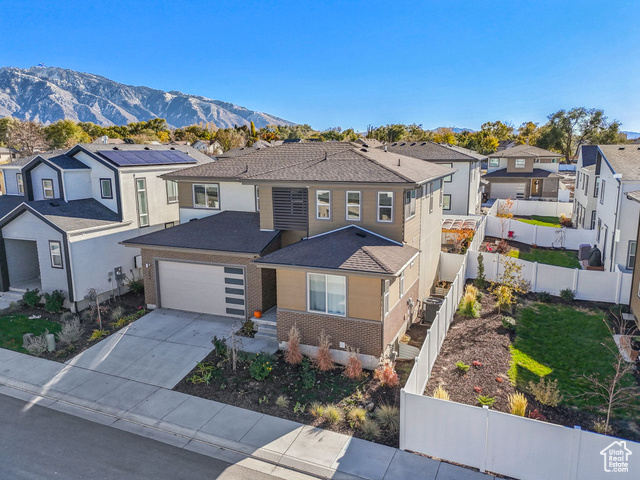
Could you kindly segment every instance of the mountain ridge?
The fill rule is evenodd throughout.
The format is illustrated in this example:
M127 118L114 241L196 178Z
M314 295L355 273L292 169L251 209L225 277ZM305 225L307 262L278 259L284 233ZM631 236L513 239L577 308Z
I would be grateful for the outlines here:
M11 116L25 120L33 120L48 124L63 119L85 122L91 122L104 126L119 125L157 118L165 118L170 126L178 128L194 124L211 122L221 128L249 125L252 120L258 129L270 124L285 125L295 124L273 115L248 109L233 103L184 93L177 90L165 91L144 86L126 85L96 74L86 73L58 67L38 67L25 69L14 67L0 67L0 117Z

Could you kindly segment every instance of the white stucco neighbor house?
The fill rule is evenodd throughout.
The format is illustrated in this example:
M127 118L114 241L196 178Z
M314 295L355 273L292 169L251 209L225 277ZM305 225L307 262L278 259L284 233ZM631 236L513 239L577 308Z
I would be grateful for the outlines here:
M1 167L6 195L0 196L0 292L10 292L5 299L19 295L27 289L39 289L42 293L62 290L66 298L65 305L73 310L81 310L89 304L85 297L92 287L105 298L126 288L126 278L137 272L136 258L141 252L119 245L123 239L173 226L179 222L178 191L176 184L158 177L163 174L213 160L189 146L79 144L67 151L48 152L16 160Z
M574 193L574 206L572 216L572 221L576 228L589 229L595 229L596 225L596 214L597 200L599 189L599 177L595 175L596 167L596 162L598 149L597 145L583 145L579 148L576 169L576 173Z
M389 145L375 147L381 149L385 148L388 152L401 154L449 167L457 170L454 174L445 178L443 184L444 188L443 211L444 215L472 215L479 214L482 202L481 193L481 161L486 158L476 152L467 149L425 141L423 142L395 142Z

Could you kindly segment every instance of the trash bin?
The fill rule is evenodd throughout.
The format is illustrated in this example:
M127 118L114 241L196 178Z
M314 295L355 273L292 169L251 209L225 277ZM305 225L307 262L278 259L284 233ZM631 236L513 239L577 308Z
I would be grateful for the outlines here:
M592 248L590 244L582 244L579 246L578 253L578 259L581 260L588 260L591 248Z
M434 320L444 300L438 297L428 297L423 300L423 315L422 322L424 323L431 324Z

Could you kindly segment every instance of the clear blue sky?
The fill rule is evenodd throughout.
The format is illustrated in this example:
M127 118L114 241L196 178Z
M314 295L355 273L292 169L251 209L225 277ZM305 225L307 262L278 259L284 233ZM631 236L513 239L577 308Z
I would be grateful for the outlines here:
M603 108L608 117L623 122L623 130L640 131L640 1L545 0L525 1L318 1L314 2L238 1L30 1L0 0L0 66L29 67L40 63L103 75L119 82L202 95L274 114L298 123L308 123L318 130L334 126L364 130L368 124L418 123L429 129L444 125L478 129L484 121L503 120L517 125L528 120L544 123L547 115L561 108L580 106Z

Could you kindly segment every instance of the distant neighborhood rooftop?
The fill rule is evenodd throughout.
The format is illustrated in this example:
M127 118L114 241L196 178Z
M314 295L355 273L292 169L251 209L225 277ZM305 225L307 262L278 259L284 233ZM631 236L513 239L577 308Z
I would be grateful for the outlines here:
M546 170L534 168L531 172L507 172L506 169L497 170L493 172L483 175L483 178L559 178L563 176Z
M464 151L466 149L454 148L448 145L443 145L428 141L422 142L395 142L386 147L389 152L397 153L428 161L449 161L453 162L460 161L464 161L468 162L474 160L479 160L476 156L472 155L470 150ZM478 156L477 152L473 152Z
M559 158L564 155L530 145L517 145L517 146L489 154L488 157L495 158L525 158L529 157L538 158Z

